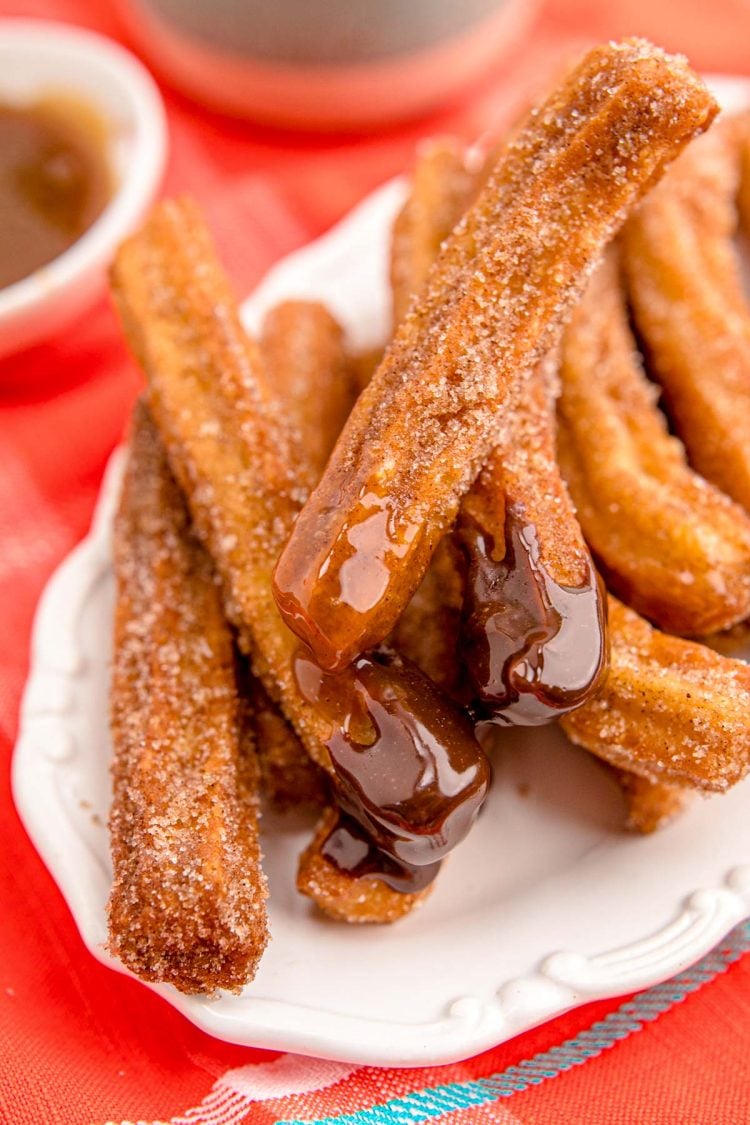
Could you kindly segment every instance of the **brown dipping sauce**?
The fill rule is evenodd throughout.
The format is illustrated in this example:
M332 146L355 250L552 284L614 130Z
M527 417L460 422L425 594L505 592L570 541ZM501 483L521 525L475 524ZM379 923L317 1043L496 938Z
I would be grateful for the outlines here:
M563 586L553 580L541 562L535 528L526 522L520 509L510 504L506 510L504 554L500 562L493 558L493 538L474 519L466 518L458 529L458 538L467 559L467 586L461 649L479 698L474 710L478 720L500 724L536 725L549 722L582 703L596 688L607 665L606 600L592 562L588 581L577 587Z
M294 661L294 673L302 694L332 724L326 743L335 772L338 803L364 830L375 846L402 865L433 865L466 836L484 800L490 780L489 762L476 739L471 722L412 664L384 648L360 657L344 673L326 673L316 664L308 649L300 649Z
M19 281L54 259L79 239L93 225L112 195L112 177L105 153L106 132L104 124L90 107L63 96L26 106L0 105L0 216L2 223L0 242L0 288Z
M323 843L321 850L323 857L340 871L357 879L364 878L377 879L400 893L413 894L423 890L433 882L441 866L441 862L419 865L405 863L400 861L378 848L366 831L355 819L341 811L337 823Z

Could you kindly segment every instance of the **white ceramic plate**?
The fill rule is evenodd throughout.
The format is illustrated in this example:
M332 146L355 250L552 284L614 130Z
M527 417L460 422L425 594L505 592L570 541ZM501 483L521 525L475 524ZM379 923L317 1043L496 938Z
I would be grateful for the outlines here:
M168 986L155 989L203 1030L228 1041L372 1064L416 1065L444 1063L471 1055L584 1001L628 992L667 978L699 958L750 911L750 781L718 799L699 801L677 823L651 838L631 838L619 830L622 813L616 788L594 759L570 746L557 730L541 729L509 733L496 759L493 791L472 835L450 858L426 906L391 928L353 928L323 920L294 889L295 862L311 826L272 818L263 819L272 939L255 982L242 993L210 1000L184 997ZM14 797L29 833L64 894L86 944L95 957L117 968L103 950L110 871L106 821L109 802L107 700L113 586L109 537L122 468L118 454L107 474L91 534L56 572L41 601L34 630L32 663L14 761ZM361 347L381 340L387 325L386 247L388 226L404 191L395 181L377 192L326 237L278 265L245 307L248 324L254 328L265 309L282 297L315 297L326 301ZM748 102L748 84L728 83L721 90L726 104Z

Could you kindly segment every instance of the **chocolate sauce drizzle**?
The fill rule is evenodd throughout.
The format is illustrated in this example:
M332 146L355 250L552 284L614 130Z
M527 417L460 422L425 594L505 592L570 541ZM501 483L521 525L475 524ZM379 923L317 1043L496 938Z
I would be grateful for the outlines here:
M405 867L433 866L467 835L487 792L490 778L490 765L474 735L472 724L415 666L389 650L380 649L360 657L342 673L326 673L315 662L309 650L301 649L294 659L294 673L302 694L331 723L331 733L326 741L335 773L338 804L360 825L375 847Z
M341 811L337 822L321 846L321 854L340 871L358 879L363 878L378 879L400 893L417 893L431 884L440 869L441 861L420 865L403 863L379 849L363 827L352 817Z
M461 650L479 698L473 707L477 720L501 724L534 725L547 723L579 705L596 689L607 663L606 622L606 598L591 560L587 582L573 588L556 583L542 564L535 527L526 521L521 506L507 505L505 520L505 554L499 562L493 558L494 538L471 517L465 517L456 532L468 563Z

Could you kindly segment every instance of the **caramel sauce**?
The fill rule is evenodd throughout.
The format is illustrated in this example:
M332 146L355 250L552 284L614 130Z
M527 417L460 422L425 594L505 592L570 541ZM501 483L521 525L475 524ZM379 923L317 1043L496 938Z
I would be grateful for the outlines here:
M396 859L379 849L363 827L354 818L341 811L338 821L322 844L321 853L336 869L356 879L366 878L379 880L400 893L413 894L423 890L433 882L441 866L440 861L421 865L409 864Z
M479 698L475 708L477 719L502 724L535 725L549 722L579 705L595 690L607 665L606 603L592 562L588 581L577 587L563 586L553 580L541 562L535 528L526 522L520 508L508 505L505 521L505 552L500 562L493 558L493 538L473 519L465 519L457 532L468 563L467 587L462 634L462 652Z
M111 195L112 178L105 154L105 128L93 110L72 99L58 97L25 106L0 105L0 215L2 219L2 238L0 242L0 287L8 286L26 277L58 256L80 238L101 214Z
M375 846L404 865L433 865L466 836L483 802L490 780L489 763L474 735L472 724L417 668L390 651L380 650L360 657L344 673L327 673L318 666L308 650L300 650L294 660L294 673L302 694L330 723L330 734L326 742L335 774L338 802L363 828Z
M393 502L389 496L370 491L360 498L352 513L338 530L333 547L327 554L318 556L314 534L303 560L283 551L274 575L274 597L286 623L313 652L319 664L328 671L338 672L346 668L361 652L378 644L389 630L382 627L382 617L389 615L393 565L401 564L420 539L420 527L403 519L397 523ZM317 557L316 567L309 568L309 557ZM314 512L315 498L314 493L307 507ZM325 526L326 513L319 526Z

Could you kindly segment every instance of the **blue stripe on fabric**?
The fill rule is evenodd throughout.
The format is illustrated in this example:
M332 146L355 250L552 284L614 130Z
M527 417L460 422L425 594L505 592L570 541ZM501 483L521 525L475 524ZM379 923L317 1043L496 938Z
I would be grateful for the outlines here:
M542 1083L586 1062L637 1032L718 975L750 949L750 919L734 929L724 941L696 964L678 975L639 994L603 1019L564 1043L489 1077L426 1088L353 1113L310 1120L279 1121L276 1125L414 1125L453 1111L486 1105L501 1098L506 1098Z

